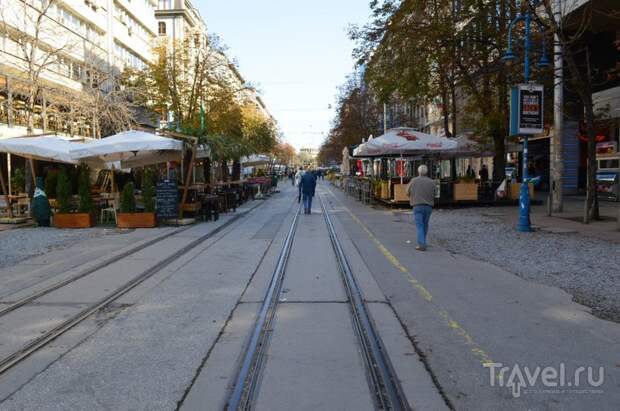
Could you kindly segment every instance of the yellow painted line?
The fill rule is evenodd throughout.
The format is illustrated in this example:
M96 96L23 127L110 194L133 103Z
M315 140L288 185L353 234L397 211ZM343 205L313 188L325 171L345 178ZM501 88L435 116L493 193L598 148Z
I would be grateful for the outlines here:
M388 261L406 276L407 280L417 291L420 296L428 302L432 303L437 308L439 316L445 324L461 337L470 348L470 352L479 360L482 365L489 364L494 362L485 351L477 344L473 338L457 321L452 318L446 310L440 309L437 305L433 303L433 296L412 274L376 237L370 230L340 199L335 196L331 189L327 191L340 203L342 207L353 220L358 224Z

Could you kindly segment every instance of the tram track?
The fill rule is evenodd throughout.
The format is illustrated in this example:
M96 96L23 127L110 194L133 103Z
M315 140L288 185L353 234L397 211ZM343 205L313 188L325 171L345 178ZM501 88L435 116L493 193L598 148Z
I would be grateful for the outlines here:
M354 329L363 359L369 388L376 410L410 410L409 405L392 365L385 347L373 323L359 286L348 262L328 211L319 193L319 199L342 281L346 291ZM288 232L271 278L270 283L258 313L257 319L253 328L225 407L226 410L250 410L254 407L266 353L271 336L277 326L274 322L287 269L287 264L294 240L301 208L298 208Z
M0 376L26 359L31 355L41 349L97 312L129 292L207 240L220 233L265 203L261 202L248 210L239 213L215 229L197 238L162 260L151 266L116 289L53 328L44 332L38 337L0 360ZM23 298L0 311L1 317L29 304L44 296L97 272L111 264L116 263L168 238L186 231L189 227L176 230L104 261L76 275Z

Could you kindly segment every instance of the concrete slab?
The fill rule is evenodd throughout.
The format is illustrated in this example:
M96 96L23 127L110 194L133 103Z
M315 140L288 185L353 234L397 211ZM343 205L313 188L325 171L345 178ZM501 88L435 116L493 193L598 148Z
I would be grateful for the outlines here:
M23 307L0 318L0 358L4 358L16 351L25 345L56 326L85 308L88 304L78 303L73 304L67 304L28 306Z
M290 255L283 285L282 298L288 301L346 301L347 297L337 265L336 258L329 240L327 228L322 215L316 213L311 215L301 215Z
M57 360L0 405L1 410L45 409L56 410L79 409L147 410L162 409L175 409L233 310L265 250L266 242L251 239L269 217L270 212L257 214L234 225L216 244L197 253L193 250L156 275L159 281L144 294L137 292L133 295L133 306L128 307L89 339ZM274 197L272 213L290 200L276 202Z
M365 375L365 370L351 322L349 308L346 303L325 303L303 304L280 304L278 309L272 337L266 358L255 409L275 411L295 409L299 411L312 410L373 410L374 406Z
M387 300L384 294L380 288L365 262L346 231L337 216L342 211L336 208L333 203L331 204L326 200L328 209L332 216L332 220L335 230L355 279L362 292L363 297L367 301L386 302Z
M387 350L390 359L411 408L421 410L448 411L449 409L439 392L425 366L391 308L387 304L377 303L369 303L368 308L376 328Z
M118 313L120 309L111 309L99 312L94 316L81 323L46 346L44 350L37 351L30 356L17 367L12 368L0 377L0 403L2 402L22 388L38 374L44 371L52 363L60 358L67 352L73 349L95 333L95 332ZM0 405L0 409L4 409L4 405Z
M558 289L526 281L497 266L449 253L432 243L428 253L415 252L405 241L413 236L411 225L393 223L385 215L350 199L334 189L334 194L348 207L358 221L345 212L338 215L380 286L426 357L442 388L456 409L575 409L594 408L603 410L616 409L620 399L620 369L616 366L620 335L618 324L600 320L589 314L586 308L571 301L571 296ZM483 362L497 362L511 368L515 365L533 368L565 364L567 370L574 370L581 366L605 367L605 379L601 394L581 395L569 390L563 393L529 394L514 399L508 386L491 386L489 369L483 366ZM534 389L544 389L540 379Z
M256 303L239 304L215 345L200 373L195 380L180 409L182 411L218 411L223 410L234 382L239 365L242 360L245 346L255 323L260 304Z
M267 288L269 284L287 234L294 215L294 208L287 215L284 219L279 231L273 239L261 263L253 277L251 282L242 297L242 302L262 302L265 296Z
M39 298L36 302L47 303L86 302L92 303L98 301L151 267L156 266L158 260L141 260L126 259L121 262L110 265L98 271ZM164 254L159 260L165 258Z

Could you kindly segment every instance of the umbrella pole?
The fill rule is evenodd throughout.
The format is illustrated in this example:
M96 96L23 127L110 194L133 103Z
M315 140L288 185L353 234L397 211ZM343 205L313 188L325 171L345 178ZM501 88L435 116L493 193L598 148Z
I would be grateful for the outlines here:
M191 171L194 165L196 154L196 144L194 144L192 148L192 152L190 161L188 166L188 170L185 176L185 184L184 186L179 215L181 220L183 217L183 208L185 204L187 198L188 190L192 174ZM183 171L183 167L182 168Z
M33 185L36 189L36 175L34 163L35 160L33 158L29 158L30 162L29 160L31 171L33 183Z
M10 196L12 193L12 189L11 176L12 166L11 162L12 158L10 153L7 153L7 171L8 195Z
M13 218L12 208L10 203L9 194L6 187L4 178L1 168L0 170L0 181L1 187L3 191L7 208L8 214L10 218Z
M110 171L111 177L110 175L111 189L111 194L114 194L115 192L115 177L114 168L113 164Z
M403 156L401 151L401 163L399 175L400 175L400 183L402 186L403 182L403 177L404 169L405 165Z

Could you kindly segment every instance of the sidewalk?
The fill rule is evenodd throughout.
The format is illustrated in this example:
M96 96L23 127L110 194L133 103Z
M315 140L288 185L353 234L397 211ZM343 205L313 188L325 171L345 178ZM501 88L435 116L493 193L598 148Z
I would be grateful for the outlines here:
M538 229L558 234L575 233L588 237L616 243L620 244L620 232L617 221L620 210L620 203L615 202L601 201L599 206L602 220L598 221L593 221L589 224L582 224L583 214L583 206L585 200L583 196L568 196L564 198L564 211L561 213L555 213L551 216L547 215L546 193L541 193L538 199L543 201L542 205L531 207L531 218L533 226ZM506 207L498 211L502 218L508 223L512 222L516 225L519 211L517 207Z

